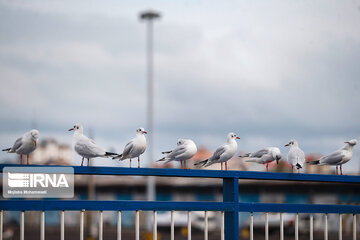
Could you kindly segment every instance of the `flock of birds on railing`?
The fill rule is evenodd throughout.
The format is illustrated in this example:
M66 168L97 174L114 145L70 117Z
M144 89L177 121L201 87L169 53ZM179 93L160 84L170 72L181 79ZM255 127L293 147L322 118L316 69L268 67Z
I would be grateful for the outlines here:
M138 158L138 166L140 169L140 156L146 151L146 139L144 135L148 133L142 128L136 129L136 135L124 148L122 154L108 152L97 145L94 141L83 134L83 128L80 124L76 124L68 131L74 131L73 138L73 143L75 151L82 157L82 167L85 157L88 161L88 166L91 158L102 157L109 157L121 160L129 159L131 169L131 160ZM228 133L226 142L216 149L212 156L207 159L195 163L195 165L206 167L219 162L223 171L223 162L225 165L225 170L227 170L227 161L231 159L237 152L237 144L236 140L240 139L235 133ZM179 161L181 164L181 168L186 169L186 161L192 158L197 152L196 144L191 139L179 139L176 146L173 150L162 152L165 156L159 160L165 163L172 161ZM353 153L353 148L357 143L357 139L353 139L344 143L345 145L331 154L324 156L317 160L309 162L309 164L318 165L332 165L336 166L336 174L338 174L338 166L342 176L342 165L349 161L352 157ZM29 154L35 150L39 137L39 131L34 129L17 139L12 147L2 150L11 153L16 153L20 155L20 164L22 164L22 156L27 155L27 164L29 164ZM247 158L246 162L253 162L266 165L266 171L268 171L268 164L274 161L279 162L282 158L280 149L276 147L266 147L256 152L238 156L241 158ZM297 140L292 140L284 146L290 146L287 160L293 169L297 169L298 173L304 168L305 160L305 153L300 149Z

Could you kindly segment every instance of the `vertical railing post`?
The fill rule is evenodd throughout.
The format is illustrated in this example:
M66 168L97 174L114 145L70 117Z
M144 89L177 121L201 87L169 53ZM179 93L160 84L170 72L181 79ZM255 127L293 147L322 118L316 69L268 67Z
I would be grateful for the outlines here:
M229 202L233 203L233 209L230 211L225 211L225 240L231 240L238 239L239 237L239 214L238 210L239 196L239 186L238 179L236 178L224 178L223 181L223 202Z

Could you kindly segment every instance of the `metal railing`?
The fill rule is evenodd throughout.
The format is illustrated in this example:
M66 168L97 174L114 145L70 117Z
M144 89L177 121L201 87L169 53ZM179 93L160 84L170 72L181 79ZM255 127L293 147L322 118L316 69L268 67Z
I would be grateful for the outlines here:
M187 237L191 240L191 211L204 211L204 239L208 240L208 211L216 211L221 212L222 219L221 230L221 239L232 240L239 238L239 212L250 212L250 239L254 239L254 218L253 214L258 212L265 213L265 240L269 239L268 213L280 213L280 239L284 240L284 224L283 213L295 213L295 239L299 238L299 214L304 213L311 214L309 227L310 231L309 239L313 240L314 220L313 214L324 214L325 227L324 232L324 239L328 240L328 214L339 214L339 239L342 240L342 228L341 224L342 214L353 214L353 239L356 240L356 214L360 213L360 206L356 205L297 204L259 203L239 203L239 179L269 180L290 181L313 182L356 183L360 183L360 177L356 176L323 175L313 174L302 174L259 172L237 171L198 170L171 169L133 168L107 167L82 167L74 166L75 175L119 175L175 177L208 178L218 178L223 179L223 202L180 201L130 201L120 200L116 201L84 200L0 200L0 240L2 240L3 224L3 211L20 211L20 239L24 240L24 215L26 211L40 211L40 239L45 240L45 211L60 211L60 226L61 240L65 238L64 216L66 211L80 211L80 239L84 240L84 211L99 211L99 239L103 240L103 211L117 211L117 240L121 239L121 227L122 211L135 211L135 239L140 240L140 224L139 217L140 211L153 211L153 239L157 239L157 211L171 211L171 239L174 239L174 211L187 211L188 223ZM17 165L0 165L1 173L4 167ZM41 165L36 167L46 167ZM55 168L60 166L51 166Z

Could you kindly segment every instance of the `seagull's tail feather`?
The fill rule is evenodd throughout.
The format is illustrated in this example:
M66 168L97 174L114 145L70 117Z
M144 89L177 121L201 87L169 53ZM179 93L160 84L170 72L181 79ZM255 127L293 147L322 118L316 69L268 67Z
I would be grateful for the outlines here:
M246 153L246 154L238 156L241 158L249 157L251 153Z
M166 160L166 157L164 157L160 159L155 162L164 161Z
M123 155L123 154L117 154L116 156L111 159L115 159L124 160L122 159Z
M301 169L302 167L298 162L296 165L297 169Z
M168 163L169 162L173 160L170 158L164 157L160 159L155 162L164 161L165 161L164 164Z
M314 160L316 161L312 161L308 162L308 164L313 165L319 165L320 164L320 160Z
M3 151L9 152L11 149L11 148L7 148L2 150Z
M173 151L166 151L162 152L162 154L168 154L172 152Z
M194 164L196 166L203 166L207 164L209 160L207 159L202 161L201 161Z
M119 155L117 153L107 152L106 151L104 156L107 157L113 157Z

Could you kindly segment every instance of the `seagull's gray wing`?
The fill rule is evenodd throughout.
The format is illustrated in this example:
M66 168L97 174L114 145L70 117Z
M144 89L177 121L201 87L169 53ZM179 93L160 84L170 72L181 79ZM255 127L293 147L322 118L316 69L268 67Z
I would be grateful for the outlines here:
M182 146L184 145L180 145L174 149L167 157L170 158L177 158L177 157L185 152L186 152L186 147Z
M127 158L130 154L132 150L134 147L134 141L132 140L128 143L127 143L124 149L122 154L123 156L123 157Z
M17 139L11 149L11 151L15 151L14 152L22 146L23 142L22 141L22 137L21 137Z
M265 148L263 149L262 149L256 152L251 154L250 157L251 158L260 158L264 155L269 153L269 150Z
M218 148L213 155L209 160L213 162L219 160L221 155L226 151L225 147L223 146L222 146Z
M344 156L340 151L337 151L327 156L324 156L320 158L320 165L323 164L335 165L341 162L342 161Z

